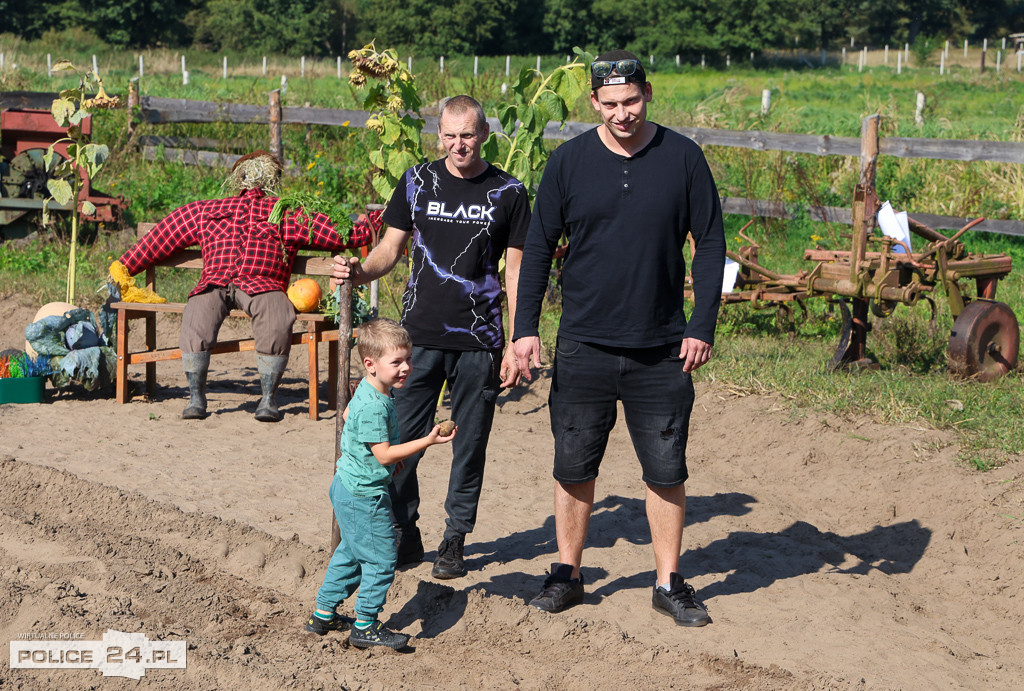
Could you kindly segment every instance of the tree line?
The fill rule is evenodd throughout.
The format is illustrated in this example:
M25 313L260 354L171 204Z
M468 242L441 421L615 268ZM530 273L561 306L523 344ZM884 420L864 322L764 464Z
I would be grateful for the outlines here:
M885 2L850 2L846 0L487 0L400 0L78 0L30 3L23 0L0 0L3 31L27 40L59 41L68 36L89 39L117 48L189 48L242 53L323 56L342 55L376 37L378 47L393 46L417 56L535 54L569 53L574 45L597 51L623 46L645 55L745 54L750 51L836 49L853 39L857 45L895 45L923 40L979 40L1024 31L1024 0L889 0Z

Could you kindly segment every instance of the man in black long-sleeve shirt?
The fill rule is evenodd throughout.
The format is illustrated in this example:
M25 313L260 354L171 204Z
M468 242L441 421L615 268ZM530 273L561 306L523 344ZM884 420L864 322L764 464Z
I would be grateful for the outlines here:
M720 299L725 245L720 203L714 180L698 144L646 119L646 108L653 90L636 55L618 49L601 55L591 66L592 103L603 124L557 148L549 160L537 194L520 274L513 338L520 369L529 378L529 365L540 366L538 324L552 256L563 232L570 241L562 272L562 309L549 404L554 443L555 513L559 557L532 606L554 613L583 600L582 557L600 464L620 400L642 470L657 574L652 606L684 626L703 626L710 621L707 611L677 571L685 517L686 443L694 393L690 373L710 360ZM696 247L692 263L695 303L689 322L684 315L684 244L689 233Z

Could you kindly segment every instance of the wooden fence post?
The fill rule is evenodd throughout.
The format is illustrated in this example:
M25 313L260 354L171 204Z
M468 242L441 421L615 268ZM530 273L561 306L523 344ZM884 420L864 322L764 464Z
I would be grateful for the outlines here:
M922 92L917 92L916 97L915 124L919 126L923 125L923 114L926 104L926 95Z
M134 115L135 108L139 106L139 95L138 91L139 77L130 79L128 86L127 106L129 115L128 128L129 140L133 137L136 127L136 121Z
M338 309L338 339L336 432L335 441L331 455L331 473L333 477L339 452L344 425L343 413L350 399L350 363L352 339L352 281L346 281L339 286ZM332 554L340 542L340 530L332 509L331 522L330 554Z
M280 90L274 90L270 92L269 101L269 125L270 131L269 136L270 140L269 145L269 149L270 153L277 157L280 162L284 164L283 146L282 142L281 131L282 111L280 99Z

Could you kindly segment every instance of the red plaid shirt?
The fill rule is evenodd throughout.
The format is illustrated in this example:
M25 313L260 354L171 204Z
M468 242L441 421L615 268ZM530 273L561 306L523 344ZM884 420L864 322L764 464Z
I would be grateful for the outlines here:
M266 222L276 200L257 189L249 189L232 198L192 202L175 210L121 256L120 260L131 276L189 246L198 244L202 250L203 266L199 281L189 296L196 295L208 287L233 285L250 295L276 290L286 290L295 256L300 248L335 251L366 245L370 240L370 228L362 224L352 229L348 243L344 242L326 215L316 213L307 216L302 210L286 213L280 224Z

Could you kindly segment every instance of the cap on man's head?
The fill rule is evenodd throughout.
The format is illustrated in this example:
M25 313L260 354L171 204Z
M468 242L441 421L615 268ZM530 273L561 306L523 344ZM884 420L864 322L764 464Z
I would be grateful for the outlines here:
M635 69L630 75L621 75L617 69L613 68L610 74L600 77L594 74L593 63L591 67L591 78L592 90L596 90L602 86L609 85L631 83L636 83L643 85L647 83L646 73L640 60L636 55L626 50L616 49L601 54L595 58L595 63L602 62L609 62L614 64L622 60L630 60L635 61Z

